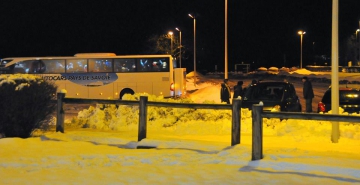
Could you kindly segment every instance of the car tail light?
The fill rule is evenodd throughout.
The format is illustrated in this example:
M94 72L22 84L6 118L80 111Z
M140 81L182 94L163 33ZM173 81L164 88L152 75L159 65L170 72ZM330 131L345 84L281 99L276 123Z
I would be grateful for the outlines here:
M321 102L319 102L318 105L318 111L321 112L325 112L325 104Z
M171 91L174 91L175 88L175 84L173 83L171 83L170 88Z

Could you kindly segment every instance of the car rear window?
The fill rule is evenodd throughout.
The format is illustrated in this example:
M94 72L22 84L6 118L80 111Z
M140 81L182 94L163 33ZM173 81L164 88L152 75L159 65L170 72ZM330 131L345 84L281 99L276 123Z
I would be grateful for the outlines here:
M354 90L344 90L339 92L339 103L352 103L357 104L355 103L360 103L360 91ZM322 102L325 103L331 103L331 90L327 90L329 91L326 91L323 97Z
M274 84L260 84L262 83L255 85L250 87L246 92L245 97L246 100L280 100L282 99L285 87L284 85L278 84L280 85Z

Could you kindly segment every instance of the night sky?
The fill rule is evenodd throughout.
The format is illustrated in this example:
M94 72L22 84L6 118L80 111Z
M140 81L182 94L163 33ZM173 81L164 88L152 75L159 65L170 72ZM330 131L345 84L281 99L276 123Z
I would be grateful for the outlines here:
M196 15L197 70L203 70L214 71L216 64L219 71L224 71L224 14L225 0L87 0L1 0L0 5L1 12L0 19L0 58L27 56L71 56L76 53L93 52L112 52L118 55L141 54L149 54L149 40L152 36L165 34L172 29L176 35L175 26L182 30L182 43L186 49L182 63L188 72L193 70L193 19L187 16L189 12ZM331 32L332 0L304 0L300 1L268 0L228 0L228 41L229 71L234 71L234 65L242 62L251 64L252 68L273 66L278 67L286 66L290 67L299 65L300 57L300 37L297 33L298 29L306 31L303 40L303 66L313 63L313 55L331 55ZM341 47L351 35L354 35L359 26L360 14L360 0L339 0L339 43ZM345 62L341 58L344 54L340 52L340 65Z

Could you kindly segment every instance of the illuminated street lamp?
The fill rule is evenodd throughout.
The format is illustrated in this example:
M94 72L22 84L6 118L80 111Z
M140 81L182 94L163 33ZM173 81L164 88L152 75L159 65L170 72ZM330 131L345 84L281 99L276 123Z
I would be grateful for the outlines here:
M173 32L171 31L170 30L168 34L170 35L171 41L171 47L170 54L173 55Z
M194 86L196 86L196 20L195 16L194 16L190 14L187 15L192 18L194 21Z
M181 46L182 42L181 30L178 28L175 29L178 31L179 31L179 44L180 52L179 56L180 60L180 67L181 69L182 59L182 55L181 51L182 49L182 44Z
M301 52L300 57L300 69L302 69L302 50L303 36L306 32L302 31L298 31L298 33L300 36L301 45L300 54Z

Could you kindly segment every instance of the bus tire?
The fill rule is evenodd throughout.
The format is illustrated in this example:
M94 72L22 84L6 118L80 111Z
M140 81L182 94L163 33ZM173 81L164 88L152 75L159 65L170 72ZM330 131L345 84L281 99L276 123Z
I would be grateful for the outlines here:
M119 99L122 99L125 94L129 94L134 95L135 93L132 89L128 88L124 88L126 89L123 89L120 93Z

